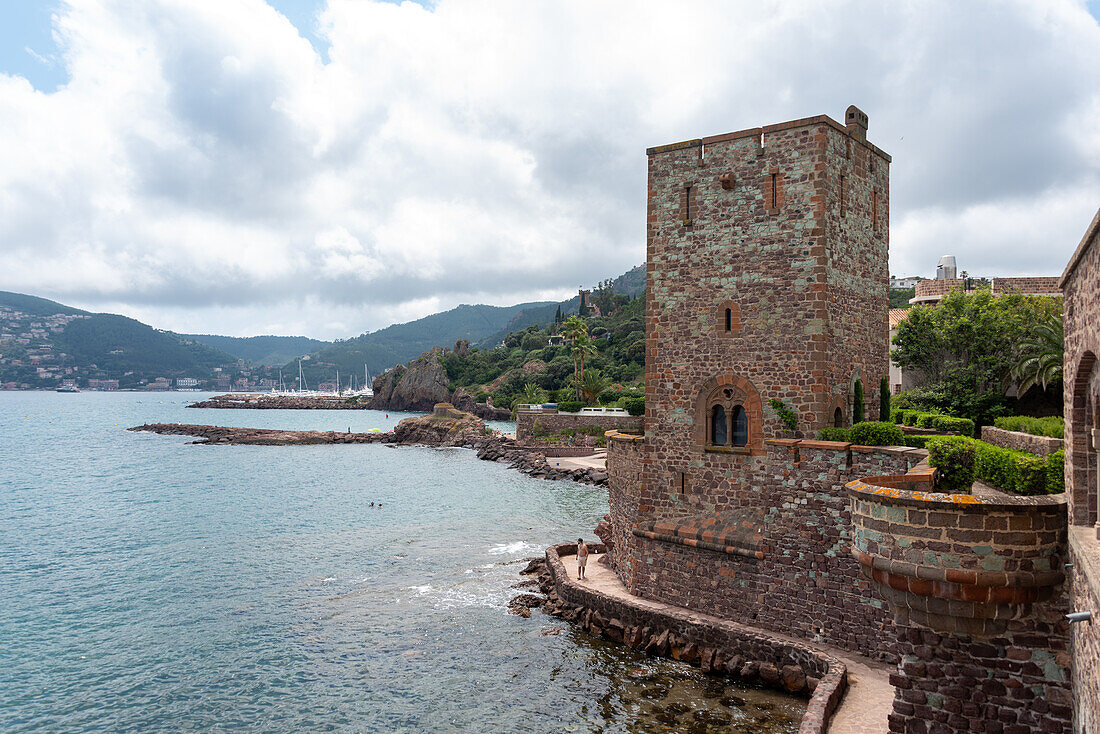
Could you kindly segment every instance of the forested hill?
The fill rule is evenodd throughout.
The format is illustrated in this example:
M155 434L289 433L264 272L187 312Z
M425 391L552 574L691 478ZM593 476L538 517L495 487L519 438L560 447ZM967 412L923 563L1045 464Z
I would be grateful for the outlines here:
M181 334L186 339L193 340L219 349L239 359L243 359L255 365L283 365L301 356L321 350L332 343L301 336L275 336L269 335L250 337L236 337L202 334Z

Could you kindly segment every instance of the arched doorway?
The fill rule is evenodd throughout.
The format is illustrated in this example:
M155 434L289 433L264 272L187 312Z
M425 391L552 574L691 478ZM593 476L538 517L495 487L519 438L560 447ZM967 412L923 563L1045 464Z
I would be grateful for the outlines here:
M1096 377L1096 356L1087 350L1081 358L1072 383L1068 414L1071 439L1066 442L1066 488L1071 509L1070 523L1077 525L1089 525L1097 523L1097 475L1098 471L1097 452L1093 445L1092 430L1098 426L1097 414L1098 404L1090 388Z
M844 427L843 413L840 407L836 407L834 411L833 418L833 427L840 428Z

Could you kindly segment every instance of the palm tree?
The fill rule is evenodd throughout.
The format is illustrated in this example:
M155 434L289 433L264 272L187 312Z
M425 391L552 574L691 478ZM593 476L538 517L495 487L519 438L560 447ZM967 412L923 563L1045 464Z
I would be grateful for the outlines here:
M534 383L529 382L525 385L523 393L516 396L511 405L512 417L514 421L519 404L525 404L537 405L546 401L546 394L541 387Z
M1038 322L1032 325L1027 334L1020 340L1017 359L1013 372L1015 377L1021 381L1018 391L1021 396L1032 386L1038 384L1045 390L1049 384L1061 381L1063 374L1064 334L1060 314L1048 314Z
M585 332L572 339L571 352L574 360L575 368L574 380L577 388L578 400L580 397L581 386L584 380L584 360L586 356L591 357L597 353L597 348ZM577 368L579 363L579 371Z
M600 394L609 388L612 382L602 371L597 368L592 368L583 373L580 383L580 389L582 394L587 402L595 402Z
M578 315L570 315L561 325L561 333L565 340L571 344L571 355L573 359L574 367L574 382L577 383L579 379L579 375L583 372L583 366L578 369L578 360L580 354L576 347L577 340L582 338L587 339L587 326L583 320ZM578 387L578 399L579 397L579 385Z

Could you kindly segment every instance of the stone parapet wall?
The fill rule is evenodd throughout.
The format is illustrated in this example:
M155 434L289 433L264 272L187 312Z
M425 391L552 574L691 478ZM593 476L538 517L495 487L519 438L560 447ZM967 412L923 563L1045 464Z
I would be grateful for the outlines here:
M888 662L894 662L892 618L850 552L850 505L843 485L867 470L903 473L927 455L919 450L863 447L842 443L779 439L766 442L766 456L727 461L720 471L705 466L687 474L685 492L667 486L643 486L640 476L641 449L609 441L609 495L616 548L612 549L616 570L632 593L805 639L828 643ZM707 531L676 541L677 531L668 532L668 524L684 523L686 537L687 518L712 516L754 521L761 530L751 553L724 552L708 549ZM711 471L712 482L720 483L721 493L691 488L705 470Z
M569 429L598 428L604 431L612 430L625 431L641 431L643 427L643 418L639 416L591 413L529 412L521 411L516 414L516 439L530 445L538 445L542 436Z
M547 548L546 559L557 596L571 607L567 617L592 633L660 656L670 656L715 674L748 677L775 687L782 687L786 676L793 670L795 678L804 680L803 687L795 692L809 692L810 698L798 734L826 734L829 720L847 689L847 672L842 661L802 643L769 635L766 631L699 614L695 610L679 609L641 599L620 599L573 580L561 560L562 556L575 556L576 545L567 544ZM773 680L764 669L767 665L774 674Z
M1037 295L1062 296L1058 276L1033 276L1031 277L1003 277L993 278L991 284L991 290L994 295L1017 293L1025 295Z
M1055 437L1037 436L1021 432L1004 430L994 426L986 425L981 428L981 440L994 445L1010 449L1033 453L1044 457L1054 453L1062 448L1063 440Z
M895 647L900 656L899 673L891 679L897 691L890 723L892 732L924 731L928 722L939 722L943 732L989 731L991 722L1007 731L1066 731L1070 722L1071 698L1067 626L1063 617L1069 605L1063 563L1066 551L1066 512L1064 496L1021 497L1002 495L946 494L912 489L913 477L885 476L853 481L848 486L852 501L853 551L865 575L874 581L874 594L887 600L899 627Z
M1074 732L1100 732L1100 544L1091 528L1070 528L1070 560L1072 564L1072 612L1088 611L1092 613L1092 621L1073 624L1071 638L1072 660L1072 679L1074 695Z
M929 279L918 281L915 286L914 295L914 300L918 301L932 298L938 300L949 293L954 290L965 289L966 279L957 278L953 279Z

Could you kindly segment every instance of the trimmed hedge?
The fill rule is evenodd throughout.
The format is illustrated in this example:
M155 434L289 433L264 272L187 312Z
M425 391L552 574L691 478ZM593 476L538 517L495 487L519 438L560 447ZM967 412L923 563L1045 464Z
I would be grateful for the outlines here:
M966 436L974 436L975 426L973 420L911 409L891 409L890 418L895 424L902 424L908 426L954 433Z
M817 440L829 441L850 442L849 435L851 429L834 427L828 427L819 431L817 435Z
M625 410L632 416L642 416L645 412L645 397L628 397L622 399L621 403Z
M1052 494L1061 493L1065 491L1064 460L1064 449L1060 449L1047 457L1046 489L1047 493Z
M559 401L557 404L559 412L572 413L578 412L587 404L581 401L571 400Z
M1033 435L1060 438L1064 438L1064 419L1059 416L1036 418L1028 416L1008 416L995 418L994 423L995 427L1009 431L1021 432Z
M849 440L855 444L871 446L899 446L904 444L904 434L897 425L887 422L860 422L851 428L849 434Z
M963 437L943 437L927 441L929 463L941 472L940 484L942 489L949 492L969 491L975 477L975 441Z
M996 446L975 439L958 436L945 437L929 437L926 446L930 454L930 463L944 473L943 484L948 487L960 488L968 476L971 483L975 476L987 484L1007 492L1021 495L1056 494L1064 491L1063 466L1063 453L1057 452L1047 459L1030 453ZM973 471L968 475L964 469L960 469L954 457L962 445L970 446L973 454ZM936 462L936 455L941 456L942 466Z

